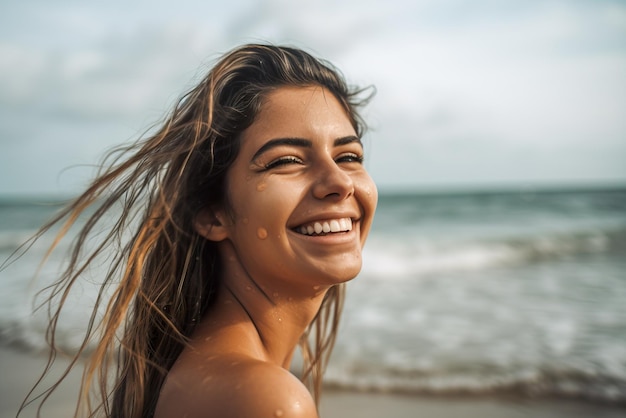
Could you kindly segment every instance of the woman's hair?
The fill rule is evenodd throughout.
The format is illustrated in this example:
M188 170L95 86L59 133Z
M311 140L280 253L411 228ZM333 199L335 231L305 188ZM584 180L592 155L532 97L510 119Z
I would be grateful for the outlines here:
M364 126L355 109L367 99L359 99L362 90L350 90L339 72L330 65L299 49L269 45L244 45L222 57L203 80L179 100L173 110L153 133L131 145L118 148L109 153L97 177L85 191L40 231L39 236L57 224L62 225L50 252L82 215L84 219L74 241L65 270L60 278L50 289L51 316L47 337L52 350L45 375L56 357L55 334L60 315L74 285L100 257L107 257L108 268L101 281L101 286L84 338L68 370L84 355L89 352L76 413L86 408L90 417L102 413L108 417L152 417L165 376L187 343L195 324L212 303L219 284L221 267L216 244L203 238L194 229L194 219L200 210L228 204L225 177L239 150L241 133L253 123L269 93L283 86L322 86L334 95L344 108L358 135L363 133ZM300 341L304 364L302 378L318 403L323 371L333 346L344 296L343 284L328 290L318 313ZM104 234L99 228L113 216L113 225ZM44 392L44 402L59 382Z

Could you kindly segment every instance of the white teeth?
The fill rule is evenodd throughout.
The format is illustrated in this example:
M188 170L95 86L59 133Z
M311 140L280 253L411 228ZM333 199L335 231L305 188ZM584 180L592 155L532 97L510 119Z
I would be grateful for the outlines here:
M325 234L329 233L346 232L352 230L352 220L349 218L342 218L325 221L317 222L306 225L300 226L297 231L305 235L318 235L323 233Z

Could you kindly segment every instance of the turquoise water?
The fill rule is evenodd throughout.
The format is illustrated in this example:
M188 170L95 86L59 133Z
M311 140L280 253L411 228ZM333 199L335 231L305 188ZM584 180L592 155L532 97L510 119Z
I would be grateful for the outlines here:
M350 283L340 336L326 376L328 384L344 387L420 393L520 393L532 396L565 396L607 401L626 402L626 189L618 190L390 195L381 196L373 229L366 247L362 274ZM44 313L31 314L33 288L27 285L46 246L39 242L19 260L0 273L0 343L37 348L43 347ZM0 199L0 257L4 259L59 207L40 203ZM94 295L93 287L86 283L61 324L60 342L70 349L78 343L80 327ZM57 258L41 272L41 284L51 280L62 258Z

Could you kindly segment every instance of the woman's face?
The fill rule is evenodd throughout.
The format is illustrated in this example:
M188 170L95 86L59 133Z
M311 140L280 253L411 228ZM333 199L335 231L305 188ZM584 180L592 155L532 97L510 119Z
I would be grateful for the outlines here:
M320 87L282 87L269 94L254 123L243 133L240 152L227 175L227 185L230 216L226 216L226 239L232 244L235 254L228 262L239 262L248 274L260 284L276 283L318 289L354 278L361 269L361 251L371 225L377 202L377 189L363 165L363 147L343 108L330 92Z

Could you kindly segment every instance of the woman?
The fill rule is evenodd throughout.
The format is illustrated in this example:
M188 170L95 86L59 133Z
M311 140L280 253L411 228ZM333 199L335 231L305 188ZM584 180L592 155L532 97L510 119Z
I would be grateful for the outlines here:
M343 283L355 277L361 268L361 250L371 224L377 200L376 187L363 167L362 124L356 112L358 92L350 91L337 71L301 50L267 45L246 45L225 55L198 86L185 95L155 134L112 155L114 159L85 192L49 225L65 220L61 236L89 206L97 206L77 237L67 269L52 293L63 298L51 320L49 336L53 336L65 297L84 270L110 246L117 250L99 296L110 295L110 301L100 301L94 309L92 322L77 358L93 339L96 347L87 364L81 400L85 405L92 381L99 387L100 405L88 413L116 417L316 417L322 374L334 341L343 298ZM86 244L104 218L116 213L116 204L123 207L111 231L91 253L85 254ZM300 346L305 364L301 382L288 372L295 347ZM111 378L111 366L118 372Z

